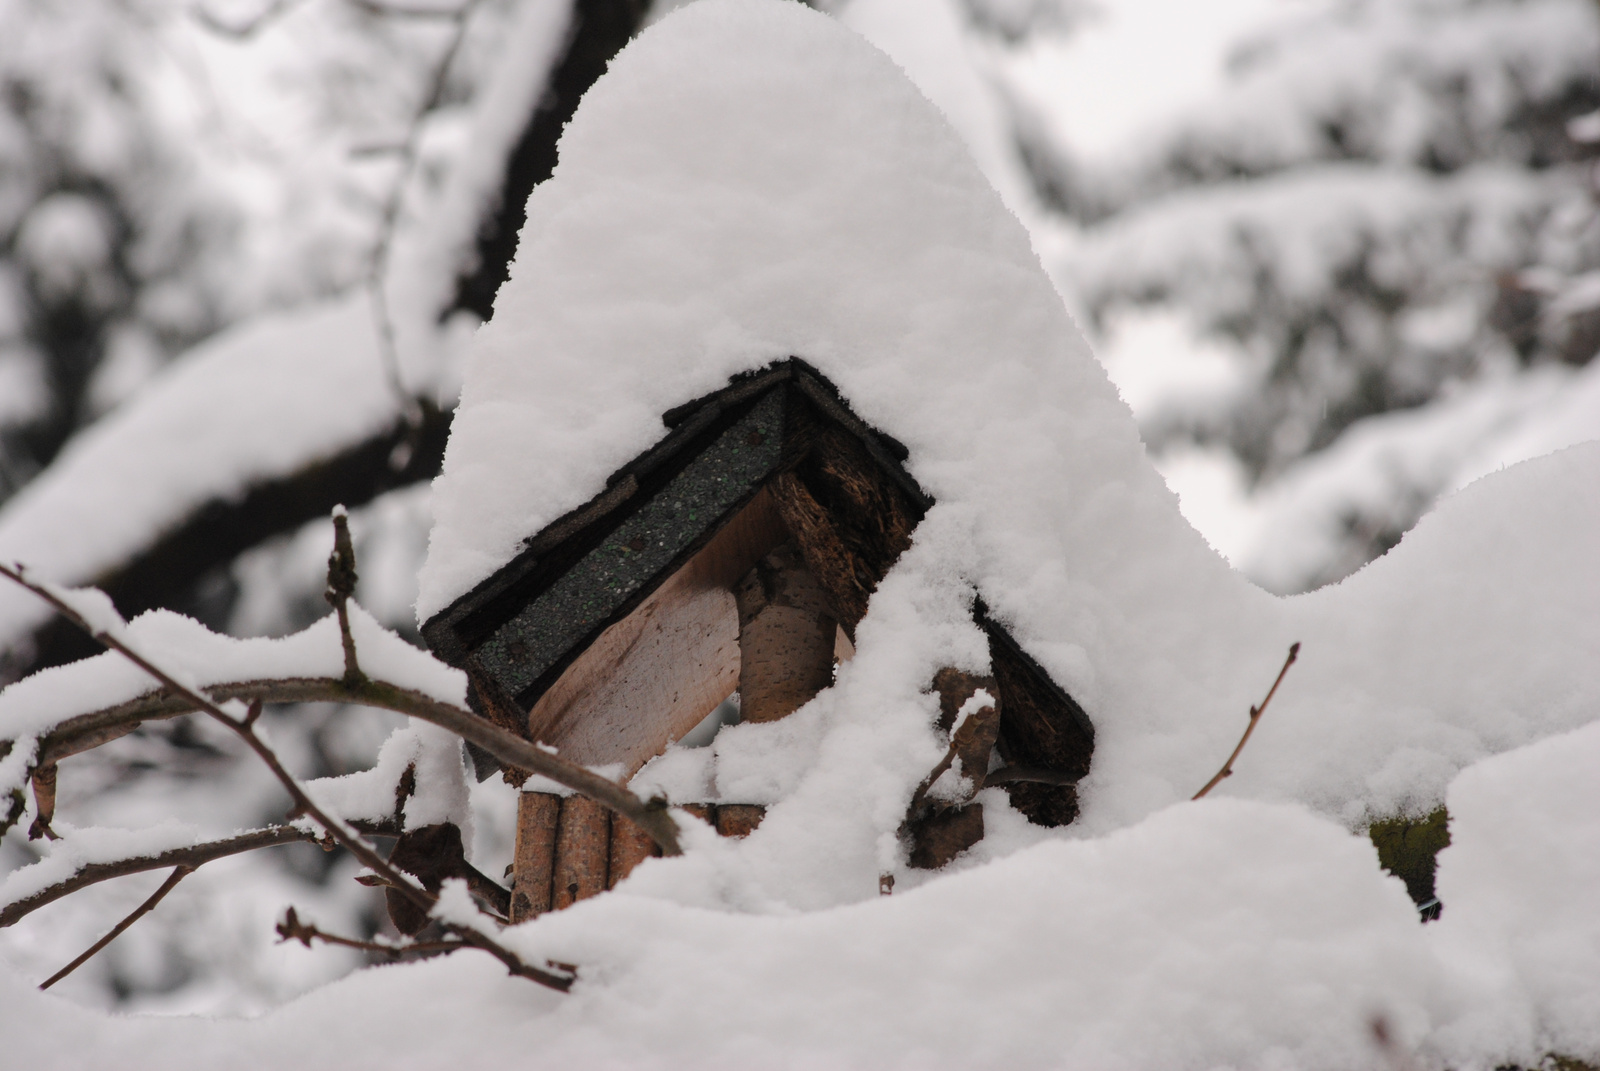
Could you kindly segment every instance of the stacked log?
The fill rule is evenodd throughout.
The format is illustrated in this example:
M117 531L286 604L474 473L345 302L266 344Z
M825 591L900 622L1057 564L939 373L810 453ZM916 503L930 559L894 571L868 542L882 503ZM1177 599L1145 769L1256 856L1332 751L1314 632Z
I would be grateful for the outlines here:
M734 589L739 621L741 721L774 721L794 711L831 683L840 630L826 594L794 545L787 542L766 555ZM566 906L615 886L643 860L657 854L655 845L638 826L584 797L524 791L519 802L511 920L514 924ZM766 809L759 804L685 804L682 809L709 822L722 836L744 837L760 825Z
M514 924L551 910L552 900L554 851L562 796L534 791L519 794L510 921Z
M645 832L631 820L614 814L587 798L526 790L519 796L510 921L515 924L567 906L618 885L641 861L659 855L659 849ZM759 825L766 809L762 805L693 803L682 805L683 810L707 822L725 836L743 837Z

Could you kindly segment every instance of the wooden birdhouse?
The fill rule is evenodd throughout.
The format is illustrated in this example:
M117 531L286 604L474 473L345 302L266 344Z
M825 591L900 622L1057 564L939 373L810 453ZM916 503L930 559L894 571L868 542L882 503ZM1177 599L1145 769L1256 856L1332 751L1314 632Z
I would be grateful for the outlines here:
M828 381L805 362L792 358L737 378L724 388L663 414L668 435L610 476L604 492L526 539L516 558L425 623L422 633L436 654L467 672L479 712L581 764L619 765L628 776L700 723L736 691L744 722L781 719L831 683L836 660L847 659L871 593L910 542L932 501L906 470L906 448L862 422ZM975 613L989 640L993 679L942 670L929 685L940 694L942 730L951 734L950 753L917 793L905 826L912 866L938 866L982 836L982 809L966 800L933 799L927 788L958 756L973 788L1002 783L1016 807L1039 825L1064 825L1077 815L1075 782L1089 770L1094 730L1081 707L978 604ZM514 919L561 907L611 886L652 850L648 837L585 798L525 791L521 799L513 896ZM761 809L742 800L671 801L696 807L726 835L747 834L760 819ZM992 702L967 703L981 689Z

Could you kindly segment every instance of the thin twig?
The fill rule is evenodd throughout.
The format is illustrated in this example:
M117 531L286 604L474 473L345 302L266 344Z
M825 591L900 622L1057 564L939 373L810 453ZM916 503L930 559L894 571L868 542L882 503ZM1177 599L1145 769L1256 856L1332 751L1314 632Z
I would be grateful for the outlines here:
M97 629L54 592L27 579L20 570L0 565L0 573L34 592L103 645L123 655L170 689L233 731L251 748L287 791L294 803L294 812L309 817L369 869L382 876L401 895L427 913L438 898L389 865L361 836L341 821L330 816L315 803L264 742L244 722L229 715L208 698L182 684L170 674L110 634ZM527 964L490 937L468 927L445 923L445 927L470 943L496 957L512 973L564 992L570 987L572 981Z
M293 907L289 907L283 920L277 924L276 931L282 941L297 940L307 948L311 948L313 940L363 951L384 954L395 959L407 954L445 954L473 946L462 940L415 942L395 944L359 940L328 933L311 924L301 921Z
M353 687L366 679L359 666L355 645L349 622L348 603L358 582L353 545L349 531L347 510L340 504L332 512L335 537L334 548L328 560L327 582L324 597L335 610L340 630L345 669L344 680Z
M0 564L0 573L23 585L48 602L61 614L104 646L124 656L175 693L234 732L264 763L288 792L294 804L293 813L307 815L356 856L362 863L394 882L401 891L425 910L432 905L428 894L390 868L385 861L352 830L322 810L283 766L271 750L242 719L236 719L207 697L179 682L176 678L113 635L96 628L50 589L34 583L18 571Z
M8 927L47 905L90 886L121 877L179 866L194 870L211 861L257 850L293 843L320 841L322 836L301 826L281 825L251 831L231 837L168 850L160 853L87 864L67 878L41 889L22 899L0 906L0 929ZM466 878L470 892L502 918L509 912L510 891L468 863ZM367 835L398 836L399 825L358 821L351 824Z
M1192 799L1197 800L1205 796L1217 785L1233 773L1233 764L1240 754L1285 676L1290 666L1295 663L1301 644L1297 641L1291 645L1286 659L1271 687L1259 707L1251 706L1249 716L1249 723L1235 748L1221 768Z
M86 864L68 877L17 901L0 906L0 928L9 927L35 911L84 888L120 877L178 866L193 870L211 861L259 849L318 839L318 834L300 827L283 825L254 830L227 838L125 859ZM374 832L393 834L393 830L375 828Z
M39 990L47 990L57 982L66 977L104 948L139 919L153 909L192 869L185 866L178 866L152 895L121 921L107 934L39 986Z

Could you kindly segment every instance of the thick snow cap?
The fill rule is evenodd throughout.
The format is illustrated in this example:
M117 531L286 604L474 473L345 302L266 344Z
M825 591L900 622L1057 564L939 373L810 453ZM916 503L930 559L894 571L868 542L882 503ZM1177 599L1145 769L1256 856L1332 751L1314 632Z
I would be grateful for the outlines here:
M750 773L779 799L814 778L889 839L915 779L937 758L923 690L939 664L982 669L987 655L968 614L975 592L1096 722L1097 750L1077 829L1118 827L1193 793L1220 764L1294 639L1307 647L1224 792L1309 802L1356 824L1371 813L1430 808L1465 763L1594 718L1600 687L1586 667L1600 639L1600 570L1583 547L1600 532L1600 510L1577 488L1600 486L1600 452L1579 450L1479 484L1450 503L1373 574L1299 600L1275 600L1234 574L1188 525L1145 456L1132 418L1078 333L1027 240L942 116L887 58L837 24L794 3L707 0L676 12L626 48L581 104L561 143L559 168L532 196L516 262L473 349L435 503L436 519L417 612L427 619L513 558L522 540L602 490L606 477L666 434L660 414L775 359L799 355L828 375L859 415L910 448L909 470L937 502L868 608L856 660L817 704L817 739L798 771ZM829 749L827 734L866 728L846 760Z
M1112 475L1153 489L1129 415L1071 323L1028 242L942 115L884 55L830 21L776 4L699 4L627 48L585 99L561 143L559 169L531 196L517 259L476 344L437 499L437 519L418 610L424 619L511 559L522 539L602 489L605 477L664 435L662 412L779 357L802 356L830 377L862 416L912 448L911 470L941 502L964 500L982 509L1012 500L1040 479L1071 479L1058 499L1075 499Z

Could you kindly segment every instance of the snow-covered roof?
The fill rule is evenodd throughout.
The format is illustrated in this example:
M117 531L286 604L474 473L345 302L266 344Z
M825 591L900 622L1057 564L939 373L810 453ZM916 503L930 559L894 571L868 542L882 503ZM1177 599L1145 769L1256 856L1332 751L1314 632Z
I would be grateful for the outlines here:
M1595 470L1593 452L1571 453L1543 469L1544 490L1479 485L1446 506L1371 575L1299 600L1277 601L1235 574L1192 530L1146 457L1131 416L1074 326L1027 240L940 114L884 56L827 20L786 5L711 0L676 14L621 53L568 126L555 176L533 193L516 263L468 359L465 387L435 498L436 521L417 611L426 619L511 559L523 539L601 491L609 475L665 435L661 414L775 359L798 354L830 378L860 417L907 445L907 469L936 502L873 601L858 636L858 657L814 708L825 719L869 718L897 758L861 748L853 762L889 761L888 781L804 767L784 783L827 782L884 819L874 835L892 842L891 799L935 759L923 689L940 664L982 669L987 655L969 610L975 594L1095 720L1098 752L1084 791L1086 829L1116 827L1192 793L1222 759L1291 640L1307 648L1229 791L1314 802L1347 819L1437 802L1454 771L1477 757L1593 718L1600 689L1575 671L1595 650L1600 575L1571 534L1600 532L1595 506L1554 490ZM1549 591L1539 617L1566 623L1552 634L1523 602L1495 595L1506 569ZM1510 525L1486 517L1495 494L1513 494L1548 523ZM1485 599L1527 625L1509 636L1474 609ZM1408 621L1450 633L1448 655ZM1469 530L1489 522L1499 549ZM1407 553L1428 542L1454 550Z

